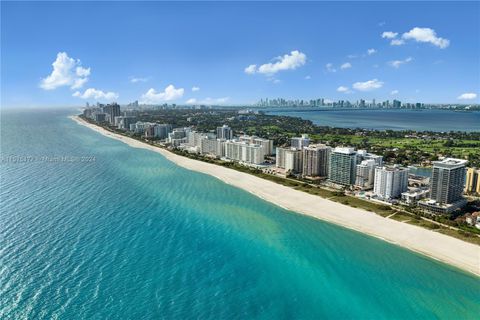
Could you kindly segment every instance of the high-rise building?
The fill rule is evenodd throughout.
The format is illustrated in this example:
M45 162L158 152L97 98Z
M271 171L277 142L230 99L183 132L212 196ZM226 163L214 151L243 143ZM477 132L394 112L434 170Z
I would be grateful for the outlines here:
M466 200L463 197L463 193L465 185L465 168L467 161L462 159L447 158L441 161L434 161L433 164L432 176L430 180L430 200L419 202L419 205L424 209L436 213L450 213L457 209L462 207L466 204Z
M112 125L114 125L115 117L121 115L120 109L120 105L119 105L116 103L111 103L113 104L108 104L102 107L103 111L106 115L107 121Z
M233 138L233 132L232 130L229 126L225 125L221 126L223 127L217 127L217 138L222 139L228 140L232 140Z
M244 141L232 140L227 140L225 143L225 157L229 159L243 162L251 164L259 164L263 163L265 158L264 149L260 145L254 144L250 144Z
M171 131L173 132L168 133L168 137L167 140L173 147L177 147L184 143L187 143L187 134L192 130L188 127L183 127L185 128L176 128Z
M310 140L307 134L302 134L301 137L297 137L291 138L291 146L292 148L301 149L304 147L308 146L310 142Z
M380 167L383 166L383 158L382 156L370 153L369 153L365 150L358 150L357 153L357 163L361 163L364 160L374 160L375 164L375 165Z
M302 171L303 163L302 150L292 148L285 150L285 170L294 173L301 173Z
M382 199L387 200L398 198L400 197L402 193L408 190L408 168L400 167L396 165L394 166L389 166L379 167L375 168L374 193L377 196Z
M136 122L136 117L134 116L116 116L114 120L114 125L118 127L118 129L128 130L130 126L130 124L132 124Z
M449 204L461 199L462 198L465 182L465 168L467 160L448 158L442 161L434 161L431 181L430 194L430 198L440 204Z
M401 101L397 100L393 100L393 108L400 108L401 106Z
M247 142L251 144L257 144L261 146L264 150L265 155L272 155L273 153L273 140L270 140L253 136L243 135L238 138L239 141L243 141Z
M356 166L356 175L355 186L362 189L367 190L372 188L374 184L375 172L375 168L377 165L374 159L367 159L369 160L364 160Z
M172 125L168 124L155 124L154 129L154 136L160 139L165 139L167 138L169 133L172 132Z
M346 186L355 184L355 180L357 160L356 159L357 155L354 148L342 147L336 147L330 154L328 175L328 179L333 183Z
M304 147L302 151L303 153L303 162L302 175L305 177L311 177L322 176L324 177L328 175L328 169L329 157L331 150L331 148L325 145L309 145L308 147Z
M287 149L288 148L278 147L276 149L276 167L279 168L285 168L285 152Z
M467 170L466 181L465 192L470 193L475 193L480 194L480 169L474 168L468 168Z

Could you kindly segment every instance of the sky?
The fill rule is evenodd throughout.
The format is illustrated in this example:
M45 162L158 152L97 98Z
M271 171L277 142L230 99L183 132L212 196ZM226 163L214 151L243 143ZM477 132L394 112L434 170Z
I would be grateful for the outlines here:
M480 2L168 2L2 2L1 8L1 107L71 106L100 101L126 103L136 101L152 104L174 103L181 104L250 104L264 98L351 100L365 99L378 101L398 99L404 102L445 103L480 103Z

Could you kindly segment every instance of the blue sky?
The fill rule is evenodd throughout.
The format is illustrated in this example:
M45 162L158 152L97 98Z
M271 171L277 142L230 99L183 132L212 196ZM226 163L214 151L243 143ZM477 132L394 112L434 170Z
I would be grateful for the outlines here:
M153 103L212 103L229 104L252 103L264 97L347 99L397 99L409 102L479 103L480 82L480 8L478 2L426 2L422 3L342 2L246 2L242 3L230 2L161 3L157 2L85 2L81 3L51 2L40 3L2 2L1 22L2 84L2 106L15 107L83 105L87 102L116 100L123 104L136 100Z

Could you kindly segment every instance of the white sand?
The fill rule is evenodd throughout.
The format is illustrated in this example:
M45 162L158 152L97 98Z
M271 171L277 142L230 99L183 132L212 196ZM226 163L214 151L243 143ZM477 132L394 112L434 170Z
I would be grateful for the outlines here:
M355 208L300 191L245 173L224 167L187 158L157 147L152 146L134 139L110 132L100 127L89 123L74 115L73 120L102 134L111 138L122 141L132 147L146 149L162 154L169 160L187 169L196 171L211 175L231 185L245 190L265 200L289 210L314 217L323 220L376 237L441 261L480 276L480 246L473 244L436 232L416 226L381 217L375 213Z

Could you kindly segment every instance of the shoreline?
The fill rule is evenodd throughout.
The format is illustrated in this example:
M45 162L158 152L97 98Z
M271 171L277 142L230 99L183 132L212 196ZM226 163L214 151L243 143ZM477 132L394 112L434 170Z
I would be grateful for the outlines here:
M399 246L455 267L480 277L480 247L476 245L436 232L413 225L385 218L366 210L355 208L284 186L274 182L228 168L192 159L175 154L169 151L125 136L108 131L103 128L85 121L77 116L69 116L72 120L105 136L123 142L132 147L144 149L159 153L170 161L186 169L210 175L229 185L242 189L266 201L292 212L302 214L362 233Z

